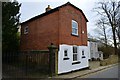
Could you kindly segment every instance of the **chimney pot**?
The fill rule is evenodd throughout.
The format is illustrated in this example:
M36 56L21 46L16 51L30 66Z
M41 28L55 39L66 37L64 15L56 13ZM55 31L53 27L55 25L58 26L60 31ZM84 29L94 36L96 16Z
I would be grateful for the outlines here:
M47 9L46 7L46 12L51 10L50 5L48 5Z

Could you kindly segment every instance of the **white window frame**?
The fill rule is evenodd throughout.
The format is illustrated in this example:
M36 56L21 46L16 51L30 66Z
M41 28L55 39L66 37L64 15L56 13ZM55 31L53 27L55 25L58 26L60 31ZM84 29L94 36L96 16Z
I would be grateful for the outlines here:
M74 62L78 61L78 46L73 46L73 62ZM74 52L74 47L76 47L77 51L77 52ZM77 57L76 56L77 59L74 60L74 56L76 55Z
M72 20L72 35L78 35L78 23L74 20ZM76 25L77 26L73 26L74 22ZM74 30L77 30L75 34Z
M24 34L28 34L28 26L25 26L24 29Z

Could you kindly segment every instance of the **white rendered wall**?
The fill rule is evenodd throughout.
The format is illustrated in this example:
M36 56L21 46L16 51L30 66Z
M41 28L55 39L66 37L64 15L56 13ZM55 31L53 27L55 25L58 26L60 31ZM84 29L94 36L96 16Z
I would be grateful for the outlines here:
M98 50L98 46L96 42L88 42L88 47L90 59L93 58L97 59L98 58L99 58Z
M88 57L88 53L87 46L79 46L79 54L78 52L79 56L78 54L79 60L81 63L79 64L72 65L72 70L83 69L81 68L89 67ZM84 54L85 58L82 58L82 50L86 51L85 52L85 56Z
M63 44L59 46L58 57L58 74L69 72L75 70L81 69L84 68L89 67L88 58L88 47L86 46L78 46L78 62L81 62L78 64L72 64L73 62L73 47L74 46L70 45ZM64 50L67 49L68 51L68 58L70 59L66 60L63 60L65 56L64 55ZM85 58L82 58L82 50L84 50L84 54Z
M88 41L87 43L88 47L87 45L88 49L87 47L88 53L88 59L91 59L90 48L90 42Z
M65 45L61 45L59 46L58 57L58 74L61 73L70 72L72 67L71 66L72 59L70 58L72 55L71 53L72 51L72 46ZM63 60L64 56L64 50L67 49L68 49L68 58L69 58L71 59L67 60Z

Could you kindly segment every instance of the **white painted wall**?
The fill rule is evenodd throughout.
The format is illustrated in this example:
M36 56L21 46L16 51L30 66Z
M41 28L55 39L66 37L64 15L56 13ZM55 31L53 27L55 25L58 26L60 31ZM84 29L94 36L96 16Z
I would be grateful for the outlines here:
M79 61L82 63L78 64L72 65L72 70L83 69L81 68L89 67L88 57L88 53L87 46L79 46L79 54L78 52L79 56L78 54L79 58ZM82 58L82 50L86 51L85 52L85 55L83 55L87 58Z
M99 58L98 49L97 43L95 42L88 42L88 46L90 58L91 60L91 58L95 58L95 59Z
M58 53L58 75L59 73L70 72L71 70L71 65L72 59L67 60L63 60L64 56L64 50L67 49L68 49L68 58L69 58L73 55L71 54L72 50L72 46L66 45L60 45Z
M63 44L59 46L58 57L58 74L69 72L75 70L81 69L84 68L89 67L88 58L88 50L87 46L78 46L78 61L82 62L78 64L73 64L72 66L73 60L73 47L74 46L70 45ZM68 51L68 56L69 60L63 60L64 56L65 58L64 54L64 50L67 49ZM82 50L84 50L84 54L85 58L82 58Z
M98 51L98 46L96 42L94 42L90 41L90 43L88 40L88 49L89 57L88 55L89 59L96 58L94 59L100 58L98 59L103 60L103 52L99 51L101 52ZM102 57L99 56L100 54L101 56Z
M88 46L87 45L88 49L87 48L88 51L88 59L91 59L90 48L90 44L91 43L87 42Z

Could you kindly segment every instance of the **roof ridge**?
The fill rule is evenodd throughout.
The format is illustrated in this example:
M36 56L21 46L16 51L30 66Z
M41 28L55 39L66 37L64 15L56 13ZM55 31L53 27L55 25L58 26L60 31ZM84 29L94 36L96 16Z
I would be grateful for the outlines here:
M82 10L77 7L76 6L72 4L68 1L68 2L64 4L52 9L48 11L38 15L31 18L26 21L25 21L20 24L23 24L30 21L39 17L42 17L56 11L63 7L67 5L70 5L80 11L86 20L88 23L88 21Z

